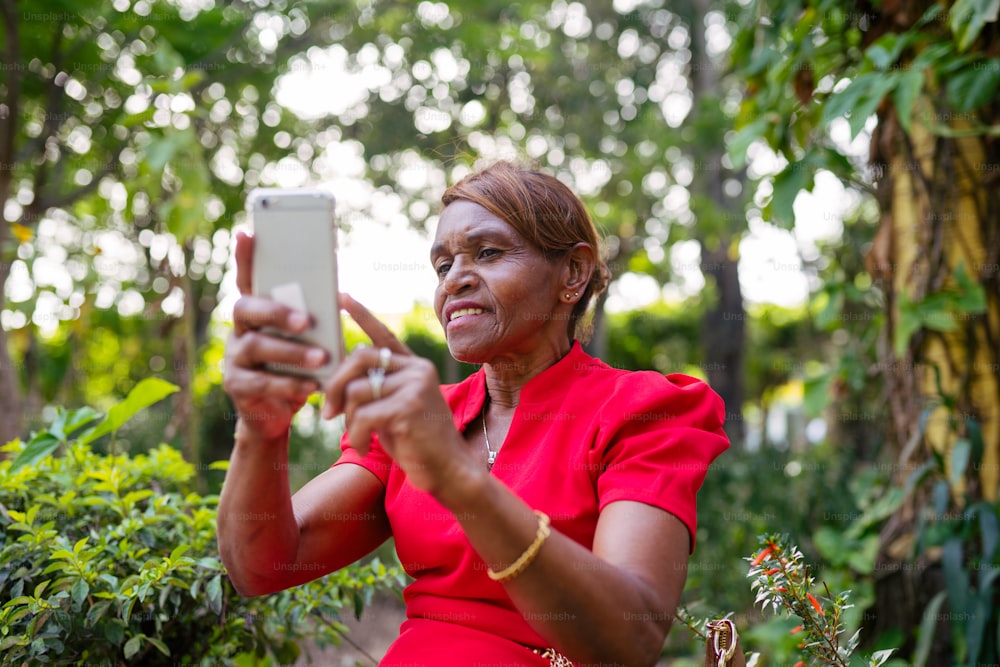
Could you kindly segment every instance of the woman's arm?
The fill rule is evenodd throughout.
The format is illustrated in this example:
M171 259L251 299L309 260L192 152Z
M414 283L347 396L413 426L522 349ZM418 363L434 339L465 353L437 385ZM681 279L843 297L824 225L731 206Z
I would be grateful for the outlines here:
M345 566L377 547L390 535L384 508L384 486L372 473L358 466L339 466L318 476L292 498L288 480L288 436L292 418L318 386L313 380L275 374L264 370L264 364L277 363L316 367L324 362L324 351L260 332L265 325L296 334L308 325L308 317L274 301L251 296L252 238L239 234L236 249L238 287L243 295L234 308L234 330L227 343L224 388L233 400L238 417L236 441L219 504L217 524L220 555L237 590L246 595L260 595L303 583Z
M236 590L246 597L267 594L307 582L348 565L374 550L391 535L384 509L384 486L372 473L357 465L335 466L313 479L292 497L288 482L287 437L270 442L249 434L238 437L220 499L218 514L218 538L221 557Z
M508 594L528 622L558 650L577 663L651 666L656 662L684 584L691 537L683 523L668 512L638 502L620 501L607 504L599 519L592 552L566 536L553 531L527 570L505 584ZM441 394L434 364L413 355L391 356L385 380L376 396L366 374L381 363L377 349L355 352L341 364L326 388L325 416L344 413L350 442L361 445L376 432L383 450L394 460L414 487L428 492L457 516L472 546L496 572L512 564L535 540L539 520L530 507L487 471L478 449L469 448L452 423L452 415ZM342 297L342 304L378 345L391 343L391 334L377 329L376 321L358 302Z
M658 508L632 501L609 503L599 517L593 552L554 530L525 571L504 584L508 594L531 626L557 649L575 662L650 666L657 661L686 580L690 537L682 521ZM539 520L531 509L493 476L471 471L437 498L457 515L473 547L496 572L514 562L535 539Z

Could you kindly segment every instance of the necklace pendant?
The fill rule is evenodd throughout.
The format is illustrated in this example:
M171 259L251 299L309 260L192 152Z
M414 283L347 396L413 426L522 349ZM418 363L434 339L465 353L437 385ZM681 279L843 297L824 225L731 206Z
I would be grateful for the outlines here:
M488 467L492 467L495 461L497 454L497 452L490 451L488 455Z

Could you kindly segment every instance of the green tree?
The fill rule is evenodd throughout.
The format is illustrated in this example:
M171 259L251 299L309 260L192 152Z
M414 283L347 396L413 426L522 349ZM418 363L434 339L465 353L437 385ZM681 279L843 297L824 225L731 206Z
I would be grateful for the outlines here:
M24 405L24 389L42 391L33 381L43 367L64 374L55 381L72 381L74 368L90 376L117 372L73 351L54 362L43 354L53 349L38 340L41 325L58 322L63 340L80 342L91 336L93 323L103 321L113 336L135 335L152 343L132 358L154 360L154 367L126 376L120 394L145 373L163 371L182 387L174 406L173 432L182 432L188 458L198 460L197 378L207 370L202 357L228 251L228 228L240 217L246 187L268 182L260 171L286 154L285 136L310 135L312 127L273 102L275 80L290 67L289 58L303 49L335 40L334 20L350 25L354 4L293 2L262 9L244 2L199 9L165 1L126 3L105 1L84 7L56 0L28 5L6 0L0 6L3 17L0 140L0 308L9 311L0 335L0 441L20 435L26 408L37 409L41 395ZM29 297L3 301L12 270L33 289ZM68 275L52 281L52 264L62 265ZM117 322L98 312L117 309L123 318ZM7 330L14 330L14 358Z
M701 265L686 270L702 271L712 280L717 298L703 322L705 362L709 378L738 417L743 401L742 377L745 312L737 274L738 242L746 226L740 177L727 166L721 137L732 124L735 106L724 101L740 92L734 79L724 77L724 48L709 52L705 33L718 28L724 14L704 1L691 7L665 8L661 2L637 2L626 12L599 1L454 4L420 2L415 12L398 2L365 2L357 25L346 29L340 43L351 71L375 82L354 106L329 118L361 145L371 180L402 199L402 207L418 229L429 221L445 181L462 175L480 157L527 157L554 171L584 196L606 235L613 277L632 272L650 274L663 284L672 278L669 249L677 240L696 239L702 250ZM600 356L607 348L601 299L596 306L594 351ZM733 434L739 436L743 425L737 417Z
M879 305L881 325L869 376L882 379L886 438L896 485L912 494L897 494L901 506L882 529L878 566L890 573L877 582L874 631L900 627L909 634L904 652L924 664L973 664L996 659L996 530L1000 484L1000 347L999 192L990 182L998 169L1000 60L994 50L1000 36L996 2L873 4L819 0L794 3L751 2L742 16L734 57L752 92L741 110L741 131L733 149L764 141L785 160L786 167L768 179L771 195L766 214L790 225L796 193L812 187L815 172L824 168L873 193L879 208L879 224L865 255L866 281ZM861 136L870 142L869 165L854 164L845 157L844 144ZM952 614L946 618L935 611L946 598ZM915 642L915 628L923 622L920 645Z

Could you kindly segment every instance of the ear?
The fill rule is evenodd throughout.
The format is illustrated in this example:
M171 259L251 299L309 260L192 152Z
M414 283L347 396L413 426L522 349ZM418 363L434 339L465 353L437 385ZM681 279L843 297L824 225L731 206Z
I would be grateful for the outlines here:
M573 246L564 258L564 262L560 298L567 303L575 304L579 301L588 284L595 269L595 251L588 243L580 242Z

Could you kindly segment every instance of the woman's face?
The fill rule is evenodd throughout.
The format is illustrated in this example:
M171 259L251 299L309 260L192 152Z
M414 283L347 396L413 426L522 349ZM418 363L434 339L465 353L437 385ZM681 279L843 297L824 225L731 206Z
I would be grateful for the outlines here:
M549 261L511 226L478 204L465 200L457 200L446 207L441 215L431 253L431 261L439 280L435 295L435 312L444 329L450 351L456 359L470 363L488 363L495 358L530 354L548 342L558 344L567 340L568 314L555 317L562 283L562 263Z

